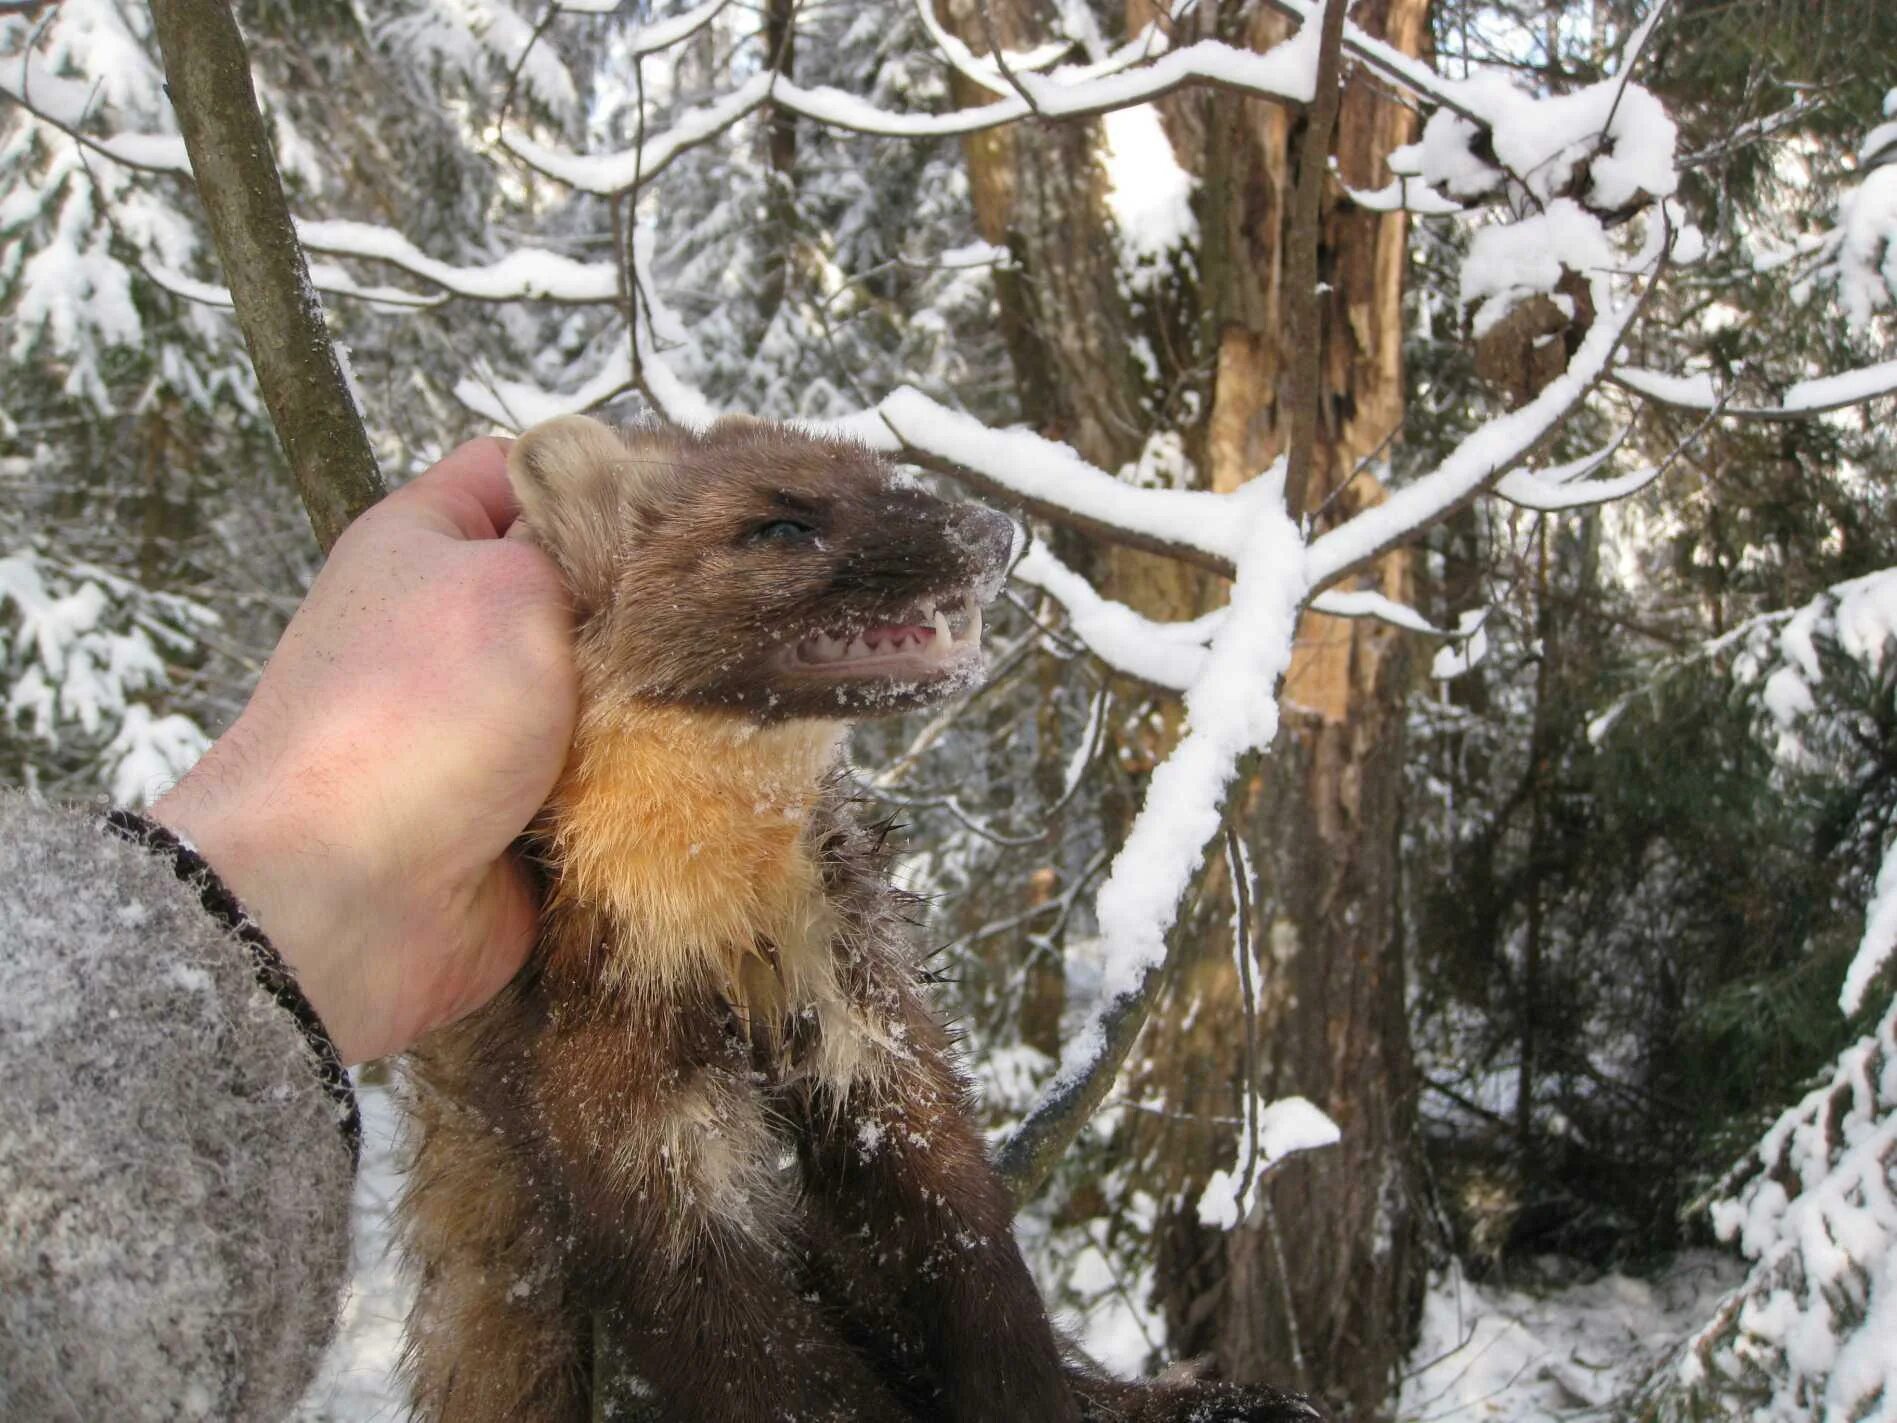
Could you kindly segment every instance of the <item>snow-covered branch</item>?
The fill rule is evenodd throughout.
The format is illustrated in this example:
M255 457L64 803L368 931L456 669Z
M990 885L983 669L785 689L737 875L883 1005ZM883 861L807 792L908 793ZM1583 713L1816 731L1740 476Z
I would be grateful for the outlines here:
M88 151L132 169L189 176L191 169L183 139L178 134L121 132L97 138L82 132L95 93L88 85L52 73L34 51L26 50L15 63L0 63L0 93L40 122L59 131Z
M1658 275L1666 244L1667 222L1657 208L1650 212L1648 242L1634 265L1647 279L1637 292L1618 299L1606 274L1596 273L1590 282L1597 317L1564 371L1527 404L1480 427L1463 440L1436 469L1392 492L1388 498L1320 537L1310 546L1309 563L1313 589L1322 589L1367 566L1498 482L1521 462L1567 418L1608 371L1613 358L1640 313Z
M1146 489L1133 486L1086 462L1070 446L1021 429L998 431L963 413L953 411L913 388L903 387L886 396L875 409L906 457L961 477L1030 511L1125 544L1177 557L1230 574L1242 531L1232 526L1228 496L1209 492Z
M971 81L997 95L1015 93L1014 76L1039 72L1058 62L1075 48L1074 42L1067 39L1051 40L1030 51L1009 52L998 56L980 57L941 24L931 0L915 0L914 10L926 33L955 70ZM1163 41L1154 27L1149 26L1134 40L1148 52Z
M572 303L609 303L618 295L618 270L612 262L584 263L544 249L522 247L484 265L456 265L431 258L396 230L358 221L297 221L297 235L306 249L323 253L381 261L433 283L454 296L489 302L536 300Z
M832 87L803 87L772 71L760 71L726 93L678 116L667 130L648 136L634 148L607 154L582 154L548 145L510 128L502 133L503 146L538 172L580 190L603 195L625 193L660 173L683 152L710 139L767 103L838 130L891 138L931 138L967 135L1030 118L1069 119L1091 116L1152 101L1191 85L1207 85L1296 104L1308 103L1313 93L1316 33L1304 30L1262 55L1216 41L1203 41L1140 63L1143 53L1131 44L1103 64L1079 71L1079 77L1017 73L1008 94L991 104L941 113L893 111Z
M1237 508L1237 572L1226 617L1214 633L1202 664L1185 694L1188 731L1151 777L1145 799L1096 899L1103 967L1100 1001L1080 1030L1065 1040L1059 1069L1044 1096L999 1152L999 1164L1018 1200L1033 1194L1068 1141L1105 1098L1143 1020L1165 963L1181 900L1222 824L1224 800L1244 758L1269 744L1279 727L1275 688L1289 665L1297 615L1308 593L1304 542L1283 505L1282 465L1231 495Z
M641 57L658 53L675 46L706 28L729 4L731 0L703 0L699 4L668 18L643 25L624 36L619 42L623 52L632 57ZM569 13L601 15L610 14L621 8L621 0L555 0L558 10Z
M1776 405L1751 405L1735 403L1720 393L1711 374L1674 375L1634 366L1616 366L1609 377L1616 384L1657 403L1684 410L1714 413L1726 418L1762 421L1795 421L1897 395L1897 359L1860 368L1802 380L1789 385Z

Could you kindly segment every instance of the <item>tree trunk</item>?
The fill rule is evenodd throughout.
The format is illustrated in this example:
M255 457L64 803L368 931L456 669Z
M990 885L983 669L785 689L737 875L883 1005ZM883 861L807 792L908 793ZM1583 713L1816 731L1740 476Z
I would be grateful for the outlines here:
M1240 795L1233 815L1256 873L1253 1082L1264 1098L1304 1094L1332 1115L1345 1133L1341 1146L1292 1159L1269 1177L1264 1209L1229 1233L1200 1226L1196 1207L1207 1175L1233 1163L1247 1077L1246 1010L1232 951L1234 888L1227 867L1214 867L1201 889L1166 996L1135 1059L1129 1094L1166 1112L1131 1114L1119 1140L1140 1186L1171 1206L1161 1214L1157 1293L1175 1353L1207 1356L1225 1377L1300 1385L1322 1394L1346 1417L1379 1414L1409 1338L1420 1281L1410 1160L1415 1106L1404 1005L1396 881L1406 660L1400 636L1379 625L1306 615L1283 694L1284 724L1269 759ZM1199 243L1193 260L1140 290L1126 284L1106 203L1098 122L1018 126L967 140L971 188L983 236L1009 247L1018 269L1001 291L1025 417L1109 470L1133 461L1151 430L1179 430L1199 485L1229 491L1286 451L1290 362L1283 296L1303 115L1261 100L1197 89L1161 101L1163 124L1182 165L1198 178ZM1328 183L1321 215L1317 438L1303 511L1320 530L1383 497L1373 472L1356 470L1394 435L1401 416L1402 217L1357 211ZM1062 548L1062 556L1091 570L1109 594L1158 617L1189 617L1223 600L1222 582L1151 554ZM1388 151L1411 136L1412 115L1379 85L1354 74L1345 92L1332 148L1344 183L1380 187ZM1031 0L944 0L944 20L975 50L1024 48L1051 32ZM1177 45L1210 35L1261 50L1289 34L1288 22L1254 5L1198 6L1177 26ZM1427 0L1361 0L1351 19L1414 55L1426 39ZM1171 747L1177 708L1159 718L1118 718L1115 750L1122 765L1148 763ZM1408 560L1392 555L1376 573L1381 592L1407 596ZM1128 0L1128 32L1154 18L1150 0ZM1131 351L1142 337L1153 362L1136 364ZM986 102L986 93L966 83L963 102Z

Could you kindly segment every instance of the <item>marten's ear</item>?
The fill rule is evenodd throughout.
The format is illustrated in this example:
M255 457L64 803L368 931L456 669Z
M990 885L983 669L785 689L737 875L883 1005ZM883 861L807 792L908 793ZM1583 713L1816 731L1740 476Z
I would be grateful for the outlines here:
M536 540L560 565L582 615L599 608L610 594L618 540L622 534L625 482L630 472L630 452L620 436L600 422L583 415L565 415L533 426L516 440L509 453L508 474L526 524Z

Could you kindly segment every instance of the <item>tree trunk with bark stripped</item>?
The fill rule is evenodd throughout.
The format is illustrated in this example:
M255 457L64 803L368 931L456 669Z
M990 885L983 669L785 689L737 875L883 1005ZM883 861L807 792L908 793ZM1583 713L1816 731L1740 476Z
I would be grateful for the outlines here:
M1235 888L1227 865L1207 871L1163 998L1123 1085L1125 1093L1164 1111L1131 1113L1117 1140L1140 1186L1171 1205L1161 1217L1157 1281L1171 1348L1233 1378L1305 1386L1352 1419L1378 1416L1409 1338L1421 1283L1418 1206L1410 1167L1415 1113L1396 905L1404 690L1410 673L1401 636L1378 624L1306 614L1282 695L1283 725L1274 748L1231 812L1251 865L1251 1009L1233 955ZM1108 470L1131 464L1152 430L1178 431L1198 486L1229 491L1287 451L1292 361L1284 294L1305 115L1283 106L1213 90L1189 90L1160 101L1164 129L1180 164L1196 178L1197 247L1157 281L1130 287L1112 224L1098 121L1015 126L970 137L965 148L978 225L1015 259L1001 301L1025 418ZM1404 218L1355 209L1334 179L1324 184L1316 238L1320 288L1314 458L1300 513L1320 530L1383 498L1376 460L1400 426ZM1233 1166L1248 1077L1263 1099L1303 1094L1343 1128L1342 1145L1292 1158L1269 1176L1262 1208L1230 1232L1200 1225L1196 1206L1209 1173ZM1156 617L1190 617L1224 600L1222 581L1151 555L1068 542L1057 551L1101 580L1104 591ZM1373 78L1349 68L1331 150L1344 185L1381 187L1387 153L1412 136L1414 115ZM940 0L942 19L976 51L1025 49L1054 32L1053 5L1027 0ZM1261 50L1287 36L1290 23L1258 5L1203 3L1173 29L1176 45L1209 35ZM1427 0L1359 0L1350 19L1413 55L1427 43ZM1161 717L1117 719L1113 752L1122 766L1149 764L1171 747L1178 708L1160 702ZM1392 554L1368 581L1384 593L1408 596L1407 558ZM1164 14L1148 0L1127 0L1127 33ZM987 102L985 90L959 79L963 103Z

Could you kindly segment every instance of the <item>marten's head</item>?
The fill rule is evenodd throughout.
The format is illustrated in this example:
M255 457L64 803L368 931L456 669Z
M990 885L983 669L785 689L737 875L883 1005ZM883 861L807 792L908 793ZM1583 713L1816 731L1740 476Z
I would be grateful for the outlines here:
M622 697L732 711L765 723L794 718L843 719L902 711L936 700L980 677L981 605L998 589L1012 541L1012 524L998 513L946 501L900 478L891 465L862 446L751 420L724 420L702 432L653 424L617 431L584 416L567 416L531 428L513 446L508 469L529 530L562 568L577 606L582 684L591 698Z

